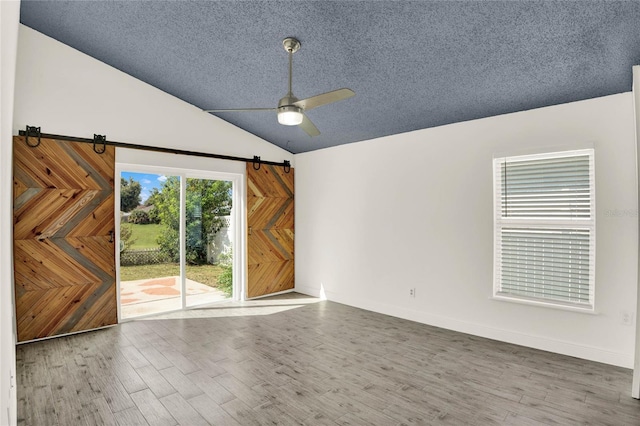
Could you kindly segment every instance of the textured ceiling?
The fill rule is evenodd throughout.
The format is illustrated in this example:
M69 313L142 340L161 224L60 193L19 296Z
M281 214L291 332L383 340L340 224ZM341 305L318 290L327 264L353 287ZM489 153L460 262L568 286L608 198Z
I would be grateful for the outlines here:
M309 111L308 115L323 134L310 139L300 128L278 125L274 112L230 113L216 115L255 135L295 153L446 124L613 94L631 90L631 67L640 60L640 2L520 2L288 1L124 1L22 1L20 22L200 108L274 107L287 90L287 56L280 41L290 35L300 39L303 48L295 54L293 91L300 99L345 86L355 91L356 97Z

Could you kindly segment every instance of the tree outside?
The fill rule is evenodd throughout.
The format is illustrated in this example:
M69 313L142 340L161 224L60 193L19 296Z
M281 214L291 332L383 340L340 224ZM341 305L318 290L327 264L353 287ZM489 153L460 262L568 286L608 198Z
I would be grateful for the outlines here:
M186 184L186 263L197 265L207 263L207 248L211 239L224 225L224 217L230 214L232 204L231 191L231 182L205 179L194 179L188 178ZM166 225L158 239L159 247L174 261L179 261L179 236L180 218L179 203L180 183L178 177L172 176L167 179L158 193L154 196L155 210L161 224Z
M123 212L130 212L140 205L141 199L140 195L142 190L140 183L134 180L130 176L129 180L121 179L121 185L120 194L121 206L120 210Z

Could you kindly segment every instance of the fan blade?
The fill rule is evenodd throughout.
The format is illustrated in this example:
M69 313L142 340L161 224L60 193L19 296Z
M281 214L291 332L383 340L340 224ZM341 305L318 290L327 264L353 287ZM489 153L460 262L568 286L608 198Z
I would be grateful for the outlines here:
M232 112L242 112L263 111L275 111L278 109L274 108L243 108L241 109L218 109L202 110L205 112L211 113Z
M310 137L312 137L320 135L320 132L310 119L303 112L303 120L301 124L299 124L299 127L303 129Z
M306 111L310 110L314 108L349 98L356 94L351 89L344 88L321 94L308 98L300 100L293 104L300 107Z

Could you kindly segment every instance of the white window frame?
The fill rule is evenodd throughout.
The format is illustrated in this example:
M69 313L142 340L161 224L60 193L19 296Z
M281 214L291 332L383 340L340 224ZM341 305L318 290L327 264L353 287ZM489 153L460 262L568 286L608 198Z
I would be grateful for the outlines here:
M585 149L525 155L493 157L494 203L494 274L493 297L495 299L508 301L591 313L595 313L595 239L596 235L595 182L595 172L594 149ZM579 229L589 231L589 303L570 302L547 297L528 297L503 291L502 284L502 235L503 229L531 229L535 230L548 229L558 230ZM550 159L589 155L590 218L557 218L535 217L502 217L502 175L501 170L505 161L511 162Z

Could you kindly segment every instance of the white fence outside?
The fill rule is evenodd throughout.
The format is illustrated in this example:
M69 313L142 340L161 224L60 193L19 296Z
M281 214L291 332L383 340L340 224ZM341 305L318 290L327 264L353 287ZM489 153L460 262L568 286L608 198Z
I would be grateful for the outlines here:
M210 241L207 251L207 262L215 264L219 263L219 258L221 254L230 252L232 250L233 234L233 230L231 226L231 216L224 216L225 225L216 233Z

